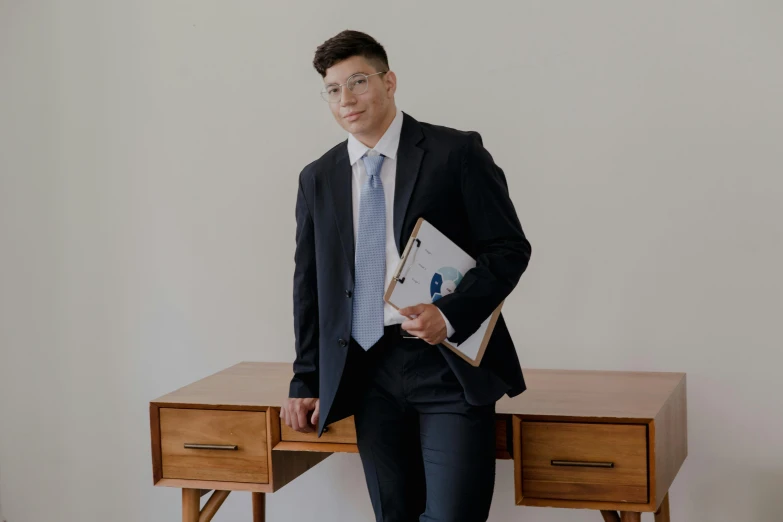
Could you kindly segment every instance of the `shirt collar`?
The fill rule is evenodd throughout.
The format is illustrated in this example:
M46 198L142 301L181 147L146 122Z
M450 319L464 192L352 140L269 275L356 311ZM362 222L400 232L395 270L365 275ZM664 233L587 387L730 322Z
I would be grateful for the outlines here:
M378 152L391 159L395 159L400 139L403 120L403 112L398 108L394 119L384 134L373 149ZM350 164L352 165L362 157L370 148L365 145L349 133L347 146L349 155Z

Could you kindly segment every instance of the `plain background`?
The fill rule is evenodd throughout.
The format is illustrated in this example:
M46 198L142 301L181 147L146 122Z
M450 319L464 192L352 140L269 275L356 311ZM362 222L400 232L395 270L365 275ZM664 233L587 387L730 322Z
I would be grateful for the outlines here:
M292 284L297 176L303 167L346 137L318 95L322 82L310 64L317 45L345 28L367 31L385 45L399 79L398 106L421 121L481 132L487 148L507 175L511 195L533 247L532 263L503 309L524 368L687 371L690 454L671 490L672 521L779 521L783 471L783 410L780 405L781 325L783 317L783 5L777 0L499 2L354 2L0 0L0 497L7 522L179 521L180 490L152 487L148 419L148 401L240 361L293 361ZM357 455L336 455L268 499L269 520L367 521L373 516ZM490 521L596 522L598 512L515 507L511 462L500 462ZM215 521L250 520L250 494L232 493Z

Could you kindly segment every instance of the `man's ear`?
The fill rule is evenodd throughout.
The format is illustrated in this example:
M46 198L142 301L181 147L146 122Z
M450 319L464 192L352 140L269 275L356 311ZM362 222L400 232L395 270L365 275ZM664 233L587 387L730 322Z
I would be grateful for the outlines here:
M397 81L396 75L394 71L390 71L384 75L385 84L387 92L387 94L390 98L393 97L396 91Z

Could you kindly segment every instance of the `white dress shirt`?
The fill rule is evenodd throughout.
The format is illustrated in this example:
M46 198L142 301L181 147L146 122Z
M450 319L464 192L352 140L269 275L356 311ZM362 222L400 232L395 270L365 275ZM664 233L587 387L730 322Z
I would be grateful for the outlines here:
M352 188L353 219L355 244L357 243L359 231L359 217L361 190L368 177L364 164L360 159L366 152L368 156L383 154L386 158L382 164L380 176L384 191L386 212L385 275L385 281L384 288L387 288L401 259L395 242L393 224L394 198L397 164L397 155L403 120L403 112L397 108L396 116L385 133L372 150L349 133L347 145L353 177ZM400 324L407 319L388 303L384 303L384 326ZM452 337L454 329L441 310L447 329L447 337ZM378 297L383 300L383 295Z

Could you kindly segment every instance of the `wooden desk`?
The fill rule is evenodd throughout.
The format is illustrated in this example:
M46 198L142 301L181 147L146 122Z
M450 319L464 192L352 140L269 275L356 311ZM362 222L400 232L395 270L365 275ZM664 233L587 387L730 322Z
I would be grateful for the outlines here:
M668 490L687 455L686 375L682 373L557 370L524 370L528 390L514 398L503 397L497 404L497 458L513 460L516 505L599 509L605 521L640 522L642 512L654 512L656 522L669 522ZM209 522L231 491L252 491L254 522L265 520L265 494L274 492L335 452L357 453L355 430L352 417L332 424L319 440L314 434L296 433L280 423L279 410L286 396L292 372L290 363L242 362L150 402L153 483L157 486L182 487L183 522ZM199 497L214 490L202 511Z

